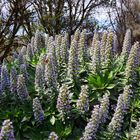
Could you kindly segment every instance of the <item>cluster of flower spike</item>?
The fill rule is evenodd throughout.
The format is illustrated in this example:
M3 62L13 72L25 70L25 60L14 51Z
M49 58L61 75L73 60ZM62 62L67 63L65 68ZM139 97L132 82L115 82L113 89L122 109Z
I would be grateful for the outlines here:
M2 127L0 133L0 140L15 140L14 136L13 125L12 127L12 122L8 119L9 120L5 120L2 125Z
M106 93L101 100L100 106L98 105L94 106L94 109L93 109L91 117L85 128L85 130L83 134L83 137L79 140L92 140L96 138L96 134L99 126L101 122L104 123L105 123L107 118L108 118L109 106L109 97Z
M37 96L36 98L33 99L33 109L34 115L36 122L42 123L44 119L44 112L42 108L39 100Z

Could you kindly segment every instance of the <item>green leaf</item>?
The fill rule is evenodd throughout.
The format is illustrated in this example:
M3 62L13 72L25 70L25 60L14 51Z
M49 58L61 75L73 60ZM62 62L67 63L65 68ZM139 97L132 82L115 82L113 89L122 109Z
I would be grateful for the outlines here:
M72 127L70 126L68 127L66 127L63 134L65 135L63 136L68 136L72 131Z
M50 120L51 124L54 125L55 123L55 117L53 115Z

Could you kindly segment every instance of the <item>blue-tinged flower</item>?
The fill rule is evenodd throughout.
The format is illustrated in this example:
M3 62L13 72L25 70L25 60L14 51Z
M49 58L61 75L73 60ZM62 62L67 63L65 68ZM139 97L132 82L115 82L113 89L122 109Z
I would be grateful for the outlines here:
M11 68L10 71L10 89L11 93L16 93L17 91L17 72L15 68Z
M38 63L36 67L35 78L35 87L36 91L43 91L45 82L44 71L43 65L39 63Z
M1 87L2 91L6 90L7 88L9 91L10 87L10 81L8 72L6 64L5 66L4 64L1 68Z
M100 123L100 117L101 113L100 115L100 109L98 105L94 106L94 109L93 109L91 117L88 123L87 124L86 128L85 126L85 132L84 130L83 137L79 140L92 140L96 138L96 134Z
M113 43L112 52L113 58L118 52L118 42L117 35L115 33L113 36Z
M24 77L26 82L27 82L29 78L28 77L27 68L26 70L26 65L25 64L21 64L20 67L20 75L21 73Z
M120 133L122 126L124 119L123 121L124 117L124 103L123 94L120 94L119 98L118 96L117 106L115 110L115 112L111 121L109 125L109 131L115 136L116 136Z
M107 94L103 95L103 98L101 100L100 108L101 112L101 122L105 123L107 118L108 118L109 110L109 98Z
M28 92L25 82L25 79L23 75L19 75L18 77L17 84L17 92L18 96L21 101L21 102L25 102L26 101L30 98Z
M7 120L6 120L3 122L0 134L0 140L15 140L14 135L13 127L12 123L9 119Z
M89 110L89 101L88 90L88 86L87 85L83 85L81 88L81 92L79 96L79 99L77 101L76 106L77 104L77 109L82 113L83 113Z
M57 106L56 107L61 114L63 115L67 114L70 110L71 108L70 101L70 97L68 88L64 83L60 88L59 94L57 100Z
M19 51L18 58L18 64L20 65L25 63L24 57L22 53L20 52Z
M58 140L58 137L56 133L55 132L51 132L49 136L48 140Z
M33 109L34 115L36 122L42 123L44 119L44 112L41 105L39 100L37 96L36 98L33 99Z

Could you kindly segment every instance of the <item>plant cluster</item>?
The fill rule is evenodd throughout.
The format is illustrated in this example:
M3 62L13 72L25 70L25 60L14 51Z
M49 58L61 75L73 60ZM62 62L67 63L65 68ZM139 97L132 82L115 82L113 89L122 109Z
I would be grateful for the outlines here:
M135 42L133 46L131 43L131 31L127 30L121 55L117 53L118 45L114 32L104 33L101 38L100 38L97 32L94 34L92 46L87 46L86 29L81 32L78 29L72 37L70 45L68 35L68 33L54 36L56 37L42 35L38 30L26 48L25 46L17 53L15 52L12 59L14 61L7 62L5 59L0 67L0 127L0 140L62 140L123 140L140 140L140 103L139 99L140 95L140 56L138 55L139 47L139 42Z

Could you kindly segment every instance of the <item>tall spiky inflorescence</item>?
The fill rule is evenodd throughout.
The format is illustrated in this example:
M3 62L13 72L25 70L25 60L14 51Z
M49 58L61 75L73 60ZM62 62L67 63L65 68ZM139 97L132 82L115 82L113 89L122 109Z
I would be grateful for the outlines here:
M0 65L0 95L2 91L1 82L1 69L2 65Z
M57 76L58 68L58 62L56 54L56 50L55 43L52 36L51 38L50 36L48 44L48 53L51 53L53 57L52 58L53 63L55 68L54 67L55 73Z
M29 99L29 96L25 82L25 79L23 75L18 75L17 86L17 92L18 96L21 101L22 103L23 101L23 103Z
M61 50L62 63L63 63L67 64L68 62L68 57L69 53L68 52L68 46L69 48L68 44L69 46L68 41L68 35L66 32L65 35L62 39L61 46L61 48L62 52Z
M101 111L101 122L104 123L105 123L107 118L108 118L109 110L109 103L110 105L109 100L109 96L106 94L102 96L104 97L101 99L100 109Z
M133 136L134 140L140 140L140 119L139 117L139 121L138 121L136 126L135 129L134 138Z
M3 122L0 134L0 140L15 140L14 136L14 132L12 123L8 118L7 120L3 120L5 121Z
M35 49L34 42L34 35L31 39L31 42L30 43L33 54L35 53Z
M64 83L60 88L59 93L57 100L57 104L56 107L60 114L63 116L67 115L67 112L68 114L71 109L70 101L70 97L69 93L70 95L68 88Z
M20 65L25 63L24 57L22 53L20 52L19 51L18 58L18 64Z
M83 52L87 49L85 49L86 45L86 30L83 30L80 36L78 47L78 54L79 62L83 62L84 60L84 53L86 52Z
M94 47L93 49L94 49L92 56L92 69L93 73L95 73L98 67L99 69L100 65L100 42L98 40L98 35L95 36L97 37L95 41L95 37L93 41L95 42L93 42L94 44L93 43Z
M111 133L114 137L118 136L121 131L122 126L124 119L124 103L123 94L120 94L119 98L118 96L117 106L115 110L115 112L111 121L108 128Z
M99 44L97 43L99 40L99 36L97 32L98 31L95 31L92 42L92 45L90 50L90 54L91 58L93 57L95 50L94 52L95 46L95 45Z
M83 137L79 140L92 140L96 138L96 134L99 126L100 120L100 110L99 105L94 106L94 109L93 109L91 117L88 123L87 124L86 128L85 126L85 132L84 130Z
M73 78L71 79L76 80L78 76L79 71L79 67L78 54L77 55L78 51L78 43L79 31L76 31L74 36L74 40L73 38L72 43L69 51L69 55L68 68L68 77Z
M42 108L41 104L38 98L39 97L37 97L33 99L33 107L34 117L36 122L42 124L42 123L44 119L44 112Z
M49 34L47 34L45 38L45 47L47 51L48 46Z
M117 54L118 52L118 42L117 35L115 33L113 36L113 41L112 54L114 58Z
M54 36L57 37L55 39L55 43L56 53L56 57L59 64L60 64L61 58L61 52L62 52L61 48L62 50L61 45L62 37L63 36L59 35Z
M15 68L14 67L10 69L10 89L11 93L16 93L17 91L17 72Z
M101 66L104 66L105 55L106 43L107 37L107 33L104 33L101 40L101 53L100 51L101 57Z
M44 69L42 64L38 63L36 67L35 78L35 90L39 92L43 91L44 90L45 80L44 73Z
M28 60L29 59L30 60L33 56L33 50L30 43L29 45L28 43L26 56Z
M24 55L26 55L27 50L26 46L23 46L21 49L21 53Z
M39 54L40 54L41 49L44 48L45 44L44 36L43 36L39 30L37 30L35 34L34 41L34 51Z
M88 90L88 86L87 85L83 85L81 88L81 92L79 96L79 100L78 98L77 102L76 106L77 104L77 109L82 113L84 113L89 110L89 101Z
M130 99L132 95L133 91L132 93L132 85L125 85L123 93L124 107L124 112L125 112L129 109L130 103Z
M135 70L136 67L135 60L137 56L136 56L138 48L139 48L139 42L137 42L132 46L127 62L126 63L125 74L125 78L129 81L127 82L135 80L135 73L136 75Z
M123 56L124 61L126 61L129 55L131 48L131 31L129 28L126 32L123 44L122 52L121 53L122 58Z
M34 41L34 49L35 53L39 53L39 49L40 45L41 41L40 43L39 30L37 30L35 34Z
M110 32L107 37L107 40L105 50L105 66L108 66L110 64L112 57L112 53L113 39L113 32Z
M1 87L2 91L5 91L6 89L10 90L10 80L7 67L6 65L2 65L1 70Z
M56 91L57 87L57 77L56 68L53 60L53 56L52 53L48 53L48 55L46 59L45 72L45 81L47 86L50 87L54 88Z
M27 82L29 78L28 77L27 69L25 64L21 64L20 67L20 75L21 73L24 77L26 82Z
M55 132L51 132L49 136L48 140L58 140L58 137L56 133Z

